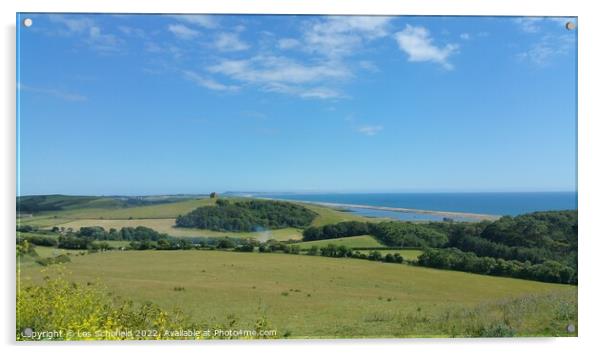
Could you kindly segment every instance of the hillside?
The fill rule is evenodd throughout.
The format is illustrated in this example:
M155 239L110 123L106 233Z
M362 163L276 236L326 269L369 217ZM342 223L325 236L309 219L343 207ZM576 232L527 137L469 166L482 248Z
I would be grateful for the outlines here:
M100 282L116 294L138 302L152 301L167 309L184 306L187 313L196 321L203 323L213 318L223 322L228 314L242 327L252 326L256 319L263 316L283 335L294 338L451 336L506 335L515 334L524 336L569 335L565 329L567 322L576 323L576 287L409 266L350 259L337 259L322 257L213 251L126 251L101 253L75 257L66 266L70 279L81 283ZM44 276L36 267L21 270L24 283L41 281Z

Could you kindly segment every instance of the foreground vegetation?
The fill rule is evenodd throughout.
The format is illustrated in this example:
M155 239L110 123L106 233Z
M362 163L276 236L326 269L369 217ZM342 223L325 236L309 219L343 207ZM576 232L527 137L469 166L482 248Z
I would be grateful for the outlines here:
M125 340L202 339L257 338L277 338L277 331L268 329L269 323L265 317L261 317L256 320L253 327L244 332L236 333L236 319L231 316L219 324L203 322L195 323L181 310L176 308L167 311L148 301L137 303L110 295L107 290L91 282L85 284L69 282L59 269L53 276L45 276L41 284L32 284L18 289L17 296L16 322L17 330L16 336L18 341L39 340Z
M456 336L555 336L576 335L565 330L568 323L577 325L576 288L572 286L544 283L401 265L324 257L294 256L276 253L265 254L213 251L114 251L75 257L64 266L69 270L68 279L80 285L101 282L116 295L140 304L150 300L162 309L182 308L194 323L222 323L224 316L236 319L237 328L254 328L258 318L266 318L281 336L294 338ZM22 269L22 288L44 282L44 277L54 272L57 266L53 265L44 273L33 267Z

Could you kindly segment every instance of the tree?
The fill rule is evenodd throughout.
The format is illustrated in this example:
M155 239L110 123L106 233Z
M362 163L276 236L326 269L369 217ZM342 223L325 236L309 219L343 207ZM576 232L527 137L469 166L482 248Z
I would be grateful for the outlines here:
M313 245L308 249L307 254L310 255L317 255L319 251L319 250L318 246L314 245Z

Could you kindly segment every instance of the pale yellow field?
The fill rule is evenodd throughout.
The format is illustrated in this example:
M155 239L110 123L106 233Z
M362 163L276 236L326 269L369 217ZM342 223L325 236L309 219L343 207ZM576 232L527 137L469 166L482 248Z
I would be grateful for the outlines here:
M201 206L213 205L215 200L203 198L172 203L139 207L112 209L82 209L44 213L32 218L25 218L21 220L21 224L28 224L48 229L54 226L77 229L86 226L100 226L106 229L115 228L144 226L175 237L221 237L226 236L240 238L253 237L261 240L274 239L281 241L293 239L298 240L302 238L302 230L293 228L278 229L265 232L219 232L210 230L178 228L174 227L176 217L187 213ZM345 221L372 221L385 220L364 217L356 214L343 212L327 207L310 204L299 203L319 214L311 224L317 226Z
M77 229L88 226L100 226L108 230L113 227L118 230L123 227L131 227L144 226L175 237L197 237L201 236L208 237L222 237L226 236L236 238L244 238L248 237L262 239L260 240L274 239L278 240L301 239L302 235L302 231L298 229L290 228L281 229L263 232L220 232L209 230L198 229L178 228L174 227L175 223L175 218L167 218L165 219L134 219L130 220L114 219L82 219L60 224L61 227Z

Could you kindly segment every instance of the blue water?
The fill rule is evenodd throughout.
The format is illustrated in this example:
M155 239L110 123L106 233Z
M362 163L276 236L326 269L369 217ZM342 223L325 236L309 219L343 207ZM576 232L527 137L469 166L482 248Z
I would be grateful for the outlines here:
M400 220L405 221L443 221L444 216L440 215L432 214L419 213L405 212L401 212L382 210L369 209L361 208L346 208L346 211L356 214L368 217L381 218L388 218ZM454 216L452 219L455 221L477 221L479 220L467 217L462 217Z
M538 211L577 209L577 192L533 192L529 193L515 192L513 193L358 193L346 194L342 193L322 194L262 194L257 196L279 199L320 202L392 207L414 209L459 212L498 215L515 215ZM389 216L408 213L401 213L363 209L359 210L355 209L351 211L370 216ZM438 220L442 217L409 213L410 215L400 215L396 218L408 219L408 217L417 218L424 218L428 220Z

